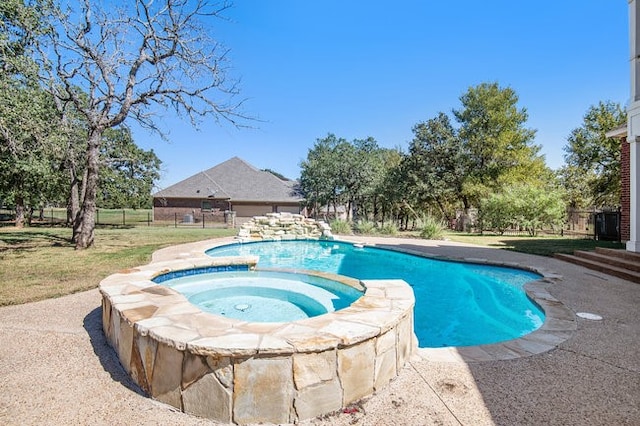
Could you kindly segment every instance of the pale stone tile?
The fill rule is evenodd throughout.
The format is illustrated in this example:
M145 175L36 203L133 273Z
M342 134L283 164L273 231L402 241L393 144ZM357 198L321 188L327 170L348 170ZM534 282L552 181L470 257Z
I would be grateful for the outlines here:
M293 354L293 374L295 386L298 390L327 381L336 379L337 355L335 350L330 350L319 353Z
M133 379L141 388L145 392L149 393L150 387L141 354L140 349L137 342L138 342L137 336L134 336L132 349L131 356L130 368L131 370L130 374Z
M226 388L216 379L215 375L211 373L204 376L199 380L187 388L182 393L182 399L184 406L184 411L196 416L202 417L224 423L232 423L232 393Z
M258 334L275 333L279 330L283 328L283 323L272 323L250 322L245 322L233 321L235 322L230 322L235 328L244 332L245 331L251 333Z
M150 318L144 319L137 322L134 327L137 332L143 335L147 335L149 332L149 330L155 327L166 326L173 324L173 322L170 318L164 317L159 317L155 316Z
M170 295L174 295L178 292L168 287L160 285L151 285L147 287L140 290L144 293L159 295L164 296Z
M102 297L102 303L101 301L102 309L102 314L101 312L102 319L102 325L103 331L109 343L113 345L111 320L112 310L111 303L107 297Z
M138 321L152 317L155 312L157 311L158 307L154 305L146 305L142 306L131 309L125 310L121 310L123 316L130 322L134 323Z
M380 354L387 351L391 349L395 350L396 346L397 338L397 334L395 328L377 337L375 341L376 345L375 350L376 350L376 354Z
M338 374L343 392L343 407L359 399L372 393L374 384L374 372L375 344L373 338L348 348L344 348L338 351Z
M324 327L319 332L324 333L331 334L341 339L342 344L349 345L371 338L378 335L380 331L379 327L374 327L369 325L344 321L332 321L330 324Z
M287 336L286 340L294 347L297 352L321 352L332 349L339 345L341 343L341 339L333 335L327 334L318 334L310 336Z
M234 422L242 424L251 423L291 423L291 412L294 393L292 374L292 361L290 357L278 357L276 358L250 358L234 365L234 387L233 418Z
M220 383L228 389L233 390L233 365L229 357L209 356L206 359L208 365L211 369Z
M258 351L261 355L266 354L290 354L294 352L294 346L290 344L284 339L274 336L267 334L263 334L260 340L258 347Z
M188 341L199 338L199 334L195 331L173 326L158 326L149 330L149 336L166 345L174 347L180 350L184 350Z
M388 384L397 374L397 360L396 349L395 346L384 352L377 352L374 368L374 390L379 390Z
M194 314L202 312L200 309L185 300L182 296L182 303L179 302L170 304L166 303L160 306L156 314L157 315L169 315L190 313Z
M120 310L120 305L124 306L124 309L127 309L126 305L132 305L141 302L147 302L147 295L142 293L138 293L134 294L125 294L113 295L111 298L111 303L115 305L119 305Z
M376 296L370 295L368 291L367 294L354 302L351 306L356 307L363 309L368 309L385 308L390 309L390 300L386 298L384 294L379 295L381 296Z
M125 320L118 316L119 321L119 326L117 332L117 342L115 347L117 348L118 356L122 365L128 374L131 370L130 364L131 360L131 354L133 343L133 327L126 322Z
M411 355L415 346L415 335L413 329L413 316L411 311L411 314L402 319L398 324L397 329L397 333L398 337L397 342L397 363L398 371L403 367Z
M185 389L205 375L211 372L205 357L192 354L185 351L182 369L182 376L181 385L182 389Z
M153 371L156 357L156 353L158 345L157 341L146 336L142 336L137 334L135 339L142 363L143 368L147 383L151 383L153 375Z
M261 336L257 334L239 333L230 334L212 337L207 337L194 340L188 343L188 349L193 352L200 355L212 355L229 356L233 355L238 356L251 356L257 354Z
M335 379L308 387L298 391L293 404L299 420L303 420L308 419L341 409L343 397L341 387L336 377Z
M154 398L173 406L182 409L180 388L182 373L183 352L163 344L158 344L152 377L150 393Z

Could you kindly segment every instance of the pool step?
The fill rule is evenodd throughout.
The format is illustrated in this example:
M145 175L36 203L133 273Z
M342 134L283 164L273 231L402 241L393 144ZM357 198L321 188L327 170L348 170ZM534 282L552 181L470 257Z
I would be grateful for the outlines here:
M575 251L573 255L565 254L554 254L555 258L586 267L590 269L640 284L640 254L622 250L602 248L596 248L596 251Z

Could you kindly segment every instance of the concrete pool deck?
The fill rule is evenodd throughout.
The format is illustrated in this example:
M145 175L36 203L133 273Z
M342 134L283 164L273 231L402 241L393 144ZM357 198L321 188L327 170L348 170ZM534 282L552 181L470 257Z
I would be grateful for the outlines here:
M421 251L440 256L516 263L556 272L561 278L547 285L547 291L572 311L594 313L604 317L600 322L576 317L577 329L572 336L552 350L535 355L508 360L473 362L450 362L415 356L396 379L379 392L342 412L303 422L310 425L394 425L403 424L474 425L571 424L612 425L637 424L640 417L640 285L557 260L489 248L437 241L349 237L349 240ZM149 424L204 425L215 423L178 412L143 395L124 372L102 332L100 295L97 289L56 299L0 308L0 424L14 425L37 424ZM196 247L188 245L162 250L154 254L154 260L175 257Z

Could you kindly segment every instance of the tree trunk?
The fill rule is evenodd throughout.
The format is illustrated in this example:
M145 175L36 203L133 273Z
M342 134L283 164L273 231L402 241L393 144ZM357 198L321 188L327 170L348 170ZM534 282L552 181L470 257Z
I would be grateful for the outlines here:
M24 228L25 216L24 198L20 195L17 195L15 200L16 204L15 209L16 215L15 224L16 228Z
M73 163L68 164L69 171L70 183L67 210L67 223L73 227L73 234L72 241L76 242L76 236L78 229L80 207L79 186L80 181L77 177L76 165Z
M96 219L96 200L99 166L99 145L102 135L102 131L98 129L91 129L89 136L86 159L86 168L85 179L83 183L83 200L79 215L78 227L78 231L75 238L76 249L85 249L92 246L94 242L94 234Z

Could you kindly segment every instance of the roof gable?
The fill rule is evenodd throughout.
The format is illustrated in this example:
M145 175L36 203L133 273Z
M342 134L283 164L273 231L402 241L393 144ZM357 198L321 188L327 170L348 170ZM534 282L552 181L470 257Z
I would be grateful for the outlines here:
M296 181L284 181L272 174L258 169L238 157L234 157L209 169L198 173L155 194L155 198L216 198L229 199L233 201L261 201L296 202L303 199L295 190Z

